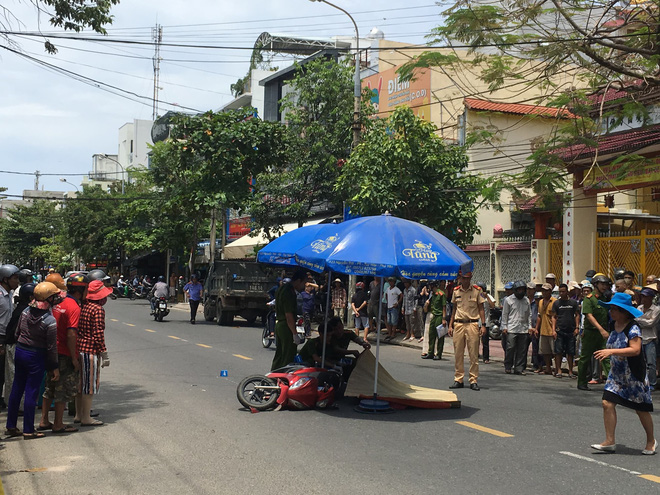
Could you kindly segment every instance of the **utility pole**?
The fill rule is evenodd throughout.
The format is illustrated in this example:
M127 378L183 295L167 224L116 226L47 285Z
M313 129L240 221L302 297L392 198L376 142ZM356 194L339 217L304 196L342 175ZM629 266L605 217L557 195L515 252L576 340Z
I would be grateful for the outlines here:
M155 46L155 51L153 59L153 77L154 81L153 94L152 119L155 120L158 116L158 94L159 88L160 56L160 45L162 41L162 25L157 24L155 28L152 28L152 36Z
M35 176L34 190L37 191L39 190L39 179L41 175L40 171L36 170L34 174Z

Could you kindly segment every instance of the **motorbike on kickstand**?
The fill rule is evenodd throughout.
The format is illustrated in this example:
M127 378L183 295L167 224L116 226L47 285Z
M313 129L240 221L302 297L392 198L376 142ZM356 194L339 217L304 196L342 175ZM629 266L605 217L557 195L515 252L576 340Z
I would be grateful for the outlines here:
M275 370L265 375L256 375L248 376L240 382L237 388L237 398L242 405L254 412L285 407L298 410L318 408L323 409L332 407L342 383L342 372L337 369L328 370L299 364L291 364L280 369Z
M266 304L270 309L266 317L265 316L264 328L262 332L262 346L265 348L269 348L274 342L276 345L275 330L276 321L275 302L274 300ZM300 316L296 316L296 332L300 340L300 345L304 343L306 339L304 325L304 319Z
M170 311L169 311L166 297L159 297L156 301L154 309L154 319L159 322L162 322L164 317L168 315Z

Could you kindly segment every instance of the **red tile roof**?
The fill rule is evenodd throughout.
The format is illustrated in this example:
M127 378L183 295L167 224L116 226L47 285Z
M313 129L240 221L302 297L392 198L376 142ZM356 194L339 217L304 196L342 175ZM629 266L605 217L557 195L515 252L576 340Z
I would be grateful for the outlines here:
M565 161L569 161L594 156L597 148L599 155L611 154L615 152L636 151L647 146L660 142L660 124L659 124L631 130L608 134L599 137L595 147L584 144L578 144L557 149L553 151Z
M509 113L521 115L537 115L554 118L558 116L564 118L574 118L575 116L567 110L537 105L493 102L492 101L473 98L465 98L464 101L466 108L473 110L492 111L496 112Z

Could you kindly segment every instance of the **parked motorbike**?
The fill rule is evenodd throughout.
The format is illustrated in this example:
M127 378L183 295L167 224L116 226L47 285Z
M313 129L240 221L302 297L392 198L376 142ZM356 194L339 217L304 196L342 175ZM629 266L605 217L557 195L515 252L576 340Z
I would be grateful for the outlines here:
M490 321L489 326L487 330L491 339L500 340L502 336L501 325L502 308L495 307L490 309Z
M162 322L164 317L168 315L170 311L169 311L166 297L159 297L156 302L154 310L154 319L157 321Z
M335 401L335 394L341 383L341 372L337 370L328 370L300 365L292 364L283 368L273 371L266 375L256 375L248 376L240 382L237 388L237 398L243 406L252 410L263 411L281 406L299 410L317 408L323 409L332 406Z

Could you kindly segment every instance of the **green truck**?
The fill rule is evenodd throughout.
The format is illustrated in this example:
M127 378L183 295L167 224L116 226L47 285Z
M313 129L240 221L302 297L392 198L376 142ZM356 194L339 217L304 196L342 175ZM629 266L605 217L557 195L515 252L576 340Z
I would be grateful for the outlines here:
M204 284L204 316L206 321L217 320L218 325L232 325L235 316L240 316L252 325L259 316L264 322L267 312L268 292L276 283L276 275L266 266L253 261L219 260L211 264Z

